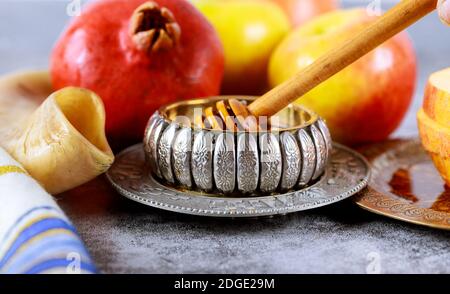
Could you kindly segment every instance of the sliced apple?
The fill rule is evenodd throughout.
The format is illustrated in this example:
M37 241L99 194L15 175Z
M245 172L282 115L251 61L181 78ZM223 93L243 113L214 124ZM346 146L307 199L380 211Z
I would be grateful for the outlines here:
M430 76L426 90L424 99L423 108L425 112L431 119L444 126L450 128L450 68L446 69L435 73Z
M423 109L420 109L417 115L418 121L419 131L422 141L423 146L426 150L431 152L436 153L444 157L450 157L450 129L442 125L431 119Z
M418 118L419 131L423 146L429 153L436 167L447 184L450 186L450 129L436 122L429 117L422 108L420 109L417 116Z

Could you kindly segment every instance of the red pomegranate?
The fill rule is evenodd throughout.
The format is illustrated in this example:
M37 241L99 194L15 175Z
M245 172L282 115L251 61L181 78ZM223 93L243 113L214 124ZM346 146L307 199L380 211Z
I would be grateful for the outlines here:
M219 93L224 67L224 56L222 46L213 28L207 21L191 4L184 0L101 0L94 2L83 9L81 16L75 18L58 41L53 51L50 66L53 85L55 89L71 86L83 87L95 91L104 101L107 116L106 129L109 138L114 142L136 140L141 139L149 116L161 106L178 100L215 95Z

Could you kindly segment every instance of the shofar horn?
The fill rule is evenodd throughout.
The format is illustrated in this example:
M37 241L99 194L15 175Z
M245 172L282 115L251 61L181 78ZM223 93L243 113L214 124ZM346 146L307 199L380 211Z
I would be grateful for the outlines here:
M0 145L8 151L49 193L54 194L60 193L80 185L94 178L107 170L114 160L114 156L108 143L104 132L105 120L105 113L103 104L100 98L89 90L70 87L51 93L51 85L49 76L47 72L29 72L4 77L0 79Z

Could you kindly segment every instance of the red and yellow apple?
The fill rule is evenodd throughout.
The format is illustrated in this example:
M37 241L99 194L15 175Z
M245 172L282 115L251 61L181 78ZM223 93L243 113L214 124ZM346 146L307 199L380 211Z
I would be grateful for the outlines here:
M446 182L450 187L450 67L448 69L435 73L429 79L424 98L423 107L417 114L419 131L423 146L428 152L432 158L435 165Z
M306 106L325 118L335 141L351 145L361 143L379 141L387 138L398 126L402 120L411 102L416 82L416 56L411 42L407 34L404 32L397 35L305 95L295 102ZM369 16L365 9L352 9L348 10L339 10L325 14L299 27L283 40L272 55L269 66L269 80L272 87L276 86L287 80L338 44L350 38L359 32L374 20L375 16Z
M268 89L267 74L267 65L273 51L277 45L290 30L289 20L280 7L270 1L228 0L190 0L194 5L205 15L215 28L222 42L225 53L225 74L222 86L222 94L234 94L257 95L263 94Z
M285 12L288 16L292 25L295 27L299 26L319 15L339 8L338 0L270 0L275 2L282 7Z

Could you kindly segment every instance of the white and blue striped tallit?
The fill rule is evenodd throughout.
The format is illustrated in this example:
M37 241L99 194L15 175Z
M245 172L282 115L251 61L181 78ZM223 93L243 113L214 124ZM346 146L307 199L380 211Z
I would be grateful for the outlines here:
M25 170L0 147L0 273L28 274L49 273L96 273L96 269L84 245L73 226L48 193L32 178L27 174Z

